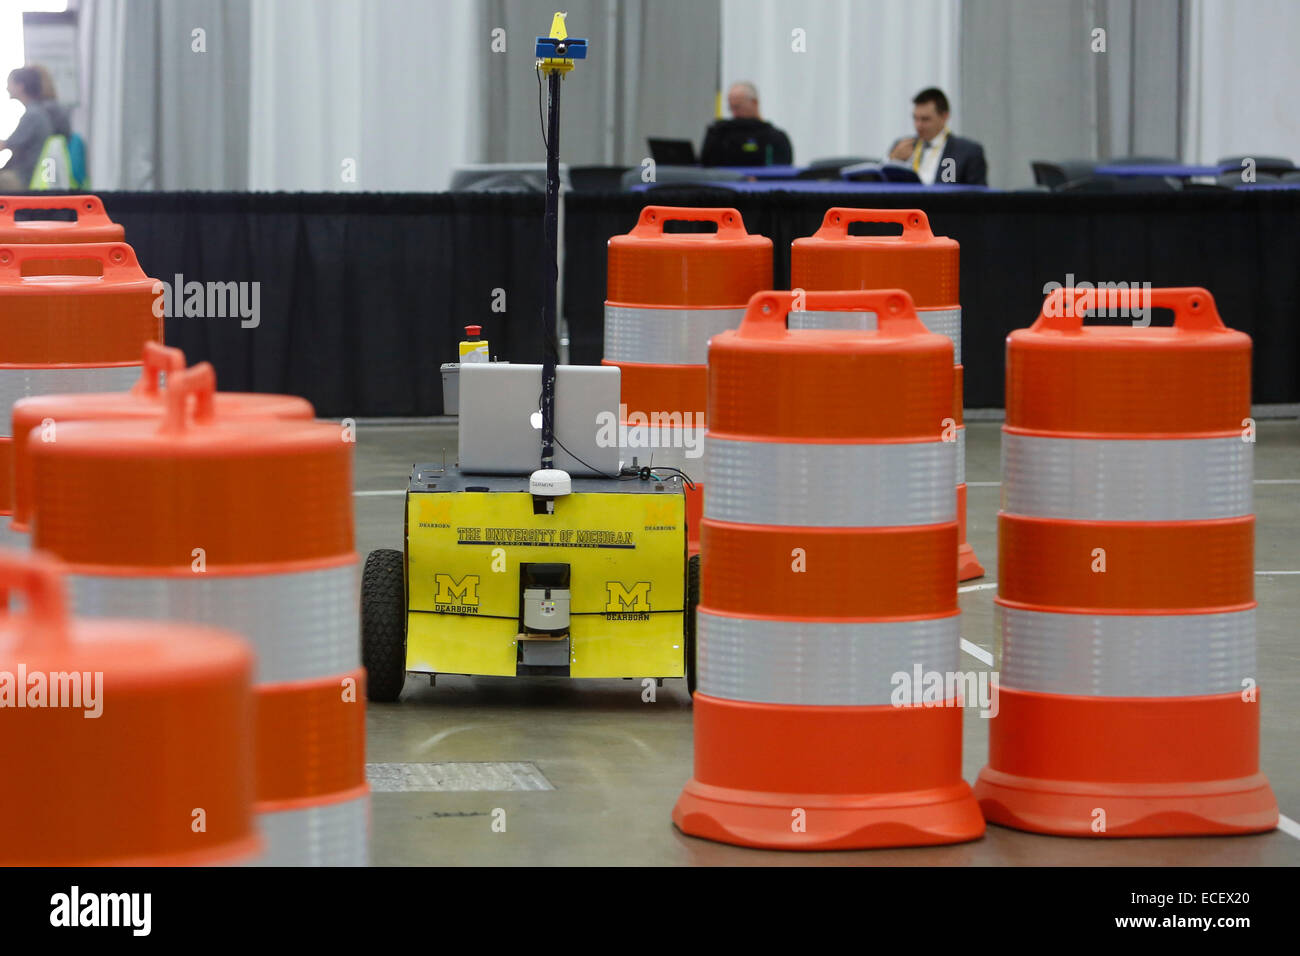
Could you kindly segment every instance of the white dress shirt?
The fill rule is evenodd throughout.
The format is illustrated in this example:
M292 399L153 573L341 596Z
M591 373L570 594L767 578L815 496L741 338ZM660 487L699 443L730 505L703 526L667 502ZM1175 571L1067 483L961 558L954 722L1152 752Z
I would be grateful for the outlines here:
M921 181L926 184L932 184L936 181L939 171L939 165L949 132L946 128L936 137L927 143L918 141L912 157L912 167L917 173Z

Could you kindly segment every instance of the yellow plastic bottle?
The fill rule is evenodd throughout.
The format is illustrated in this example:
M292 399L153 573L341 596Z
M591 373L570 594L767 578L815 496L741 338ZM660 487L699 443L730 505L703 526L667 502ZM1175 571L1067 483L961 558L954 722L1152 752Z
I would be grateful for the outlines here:
M467 338L459 343L459 362L464 363L485 363L490 362L489 343L481 337L481 325L470 325L465 327Z

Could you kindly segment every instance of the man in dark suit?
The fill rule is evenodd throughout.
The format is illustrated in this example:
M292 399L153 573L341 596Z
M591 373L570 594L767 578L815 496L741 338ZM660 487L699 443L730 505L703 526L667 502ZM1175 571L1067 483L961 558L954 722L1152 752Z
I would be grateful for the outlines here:
M890 161L909 165L924 183L952 183L976 185L987 185L987 166L982 146L976 141L954 135L948 130L949 104L946 95L938 88L927 88L914 97L913 120L917 136L895 140L887 154Z
M702 166L747 166L788 165L792 163L792 148L787 134L760 117L757 90L751 82L737 82L728 90L728 105L733 117L729 120L717 120L707 129L700 160Z

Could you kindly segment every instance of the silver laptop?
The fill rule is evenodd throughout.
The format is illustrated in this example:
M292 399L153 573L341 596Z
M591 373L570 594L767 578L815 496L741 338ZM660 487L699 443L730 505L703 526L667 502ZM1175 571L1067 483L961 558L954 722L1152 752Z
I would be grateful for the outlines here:
M541 466L541 365L525 364L487 363L460 365L459 465L462 472L484 474L530 474ZM576 476L617 475L619 470L618 423L621 375L617 366L557 366L555 420L554 466Z

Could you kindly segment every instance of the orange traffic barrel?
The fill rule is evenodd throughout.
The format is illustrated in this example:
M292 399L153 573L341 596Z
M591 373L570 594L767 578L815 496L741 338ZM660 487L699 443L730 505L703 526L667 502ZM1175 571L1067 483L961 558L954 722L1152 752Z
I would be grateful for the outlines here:
M88 615L177 618L224 627L248 638L256 654L255 695L256 811L269 848L264 861L276 865L358 865L367 862L369 798L364 772L364 672L359 661L359 589L351 510L352 444L337 426L289 419L225 420L215 412L215 376L206 362L171 377L166 390L166 414L159 420L68 422L51 443L30 442L34 476L32 545L56 555L69 569L69 587L79 611Z
M0 820L4 821L0 866L171 866L234 863L252 860L262 847L253 825L252 652L235 634L189 624L126 620L103 621L69 618L62 569L46 557L0 550L0 591L20 597L24 610L0 617L0 674L9 688L0 698L0 761L9 771L0 793Z
M959 662L953 443L942 439L943 420L952 411L952 344L920 324L906 291L809 292L809 308L871 310L880 318L874 331L786 329L790 294L764 291L751 300L740 329L714 337L709 353L708 456L701 555L702 587L697 619L694 774L674 808L673 821L687 834L747 846L793 849L840 849L964 842L981 836L985 826L969 787L961 778L962 714L956 695L922 706L917 697L897 692L915 674L954 674Z
M956 487L959 539L957 554L959 580L978 578L985 572L967 538L967 490L965 472L965 430L963 420L963 371L961 349L961 309L959 301L959 244L953 239L934 236L925 213L918 209L863 209L836 207L829 209L814 236L796 239L792 244L791 283L794 290L836 290L899 287L911 294L919 318L929 330L953 340L955 375L950 427L957 443ZM833 327L873 328L875 318L858 314L820 315L803 311L791 314L791 328ZM900 224L901 236L852 236L847 230L854 223Z
M12 423L13 451L13 515L9 527L9 543L15 547L26 542L32 518L32 463L29 445L32 441L55 442L61 422L123 419L160 419L166 412L166 399L160 380L185 370L185 359L182 350L147 341L143 351L141 376L131 388L123 392L47 395L22 399L13 406ZM310 420L315 417L311 403L300 397L274 394L217 392L213 397L215 415L222 420L270 418Z
M607 291L604 325L605 364L620 367L625 457L637 457L640 464L681 469L695 481L686 491L689 554L698 554L703 485L705 417L708 339L739 325L751 296L773 284L773 245L769 238L748 234L737 209L646 206L632 232L609 239ZM680 221L714 223L716 233L665 233L665 223Z
M28 243L53 244L124 242L124 228L108 217L98 196L84 195L38 195L0 196L0 245ZM28 274L99 274L92 260L81 259L63 260L40 258L27 265ZM17 219L18 212L47 212L68 212L74 216L73 220L42 218Z
M1007 343L1006 423L1003 430L997 614L1001 662L1000 710L991 722L989 760L974 788L988 821L1031 831L1070 836L1123 837L1244 833L1273 829L1279 820L1276 801L1259 767L1259 713L1253 582L1252 432L1250 426L1251 341L1245 333L1224 328L1211 295L1201 288L1151 289L1148 307L1173 310L1173 327L1083 326L1083 315L1101 306L1096 293L1066 288L1050 295L1033 327L1012 332Z
M125 240L123 227L109 218L99 197L86 194L71 195L0 195L0 245L30 243L53 244L82 243L119 243ZM70 211L76 216L74 220L34 219L19 220L16 214L22 211Z
M0 430L7 430L14 403L27 396L61 393L101 392L127 389L140 375L142 346L146 341L163 339L162 311L155 309L154 281L143 274L130 247L123 243L90 243L77 245L63 244L0 245ZM10 435L0 435L0 526L13 511L13 441ZM30 273L28 268L43 261L74 262L94 266L95 275Z

